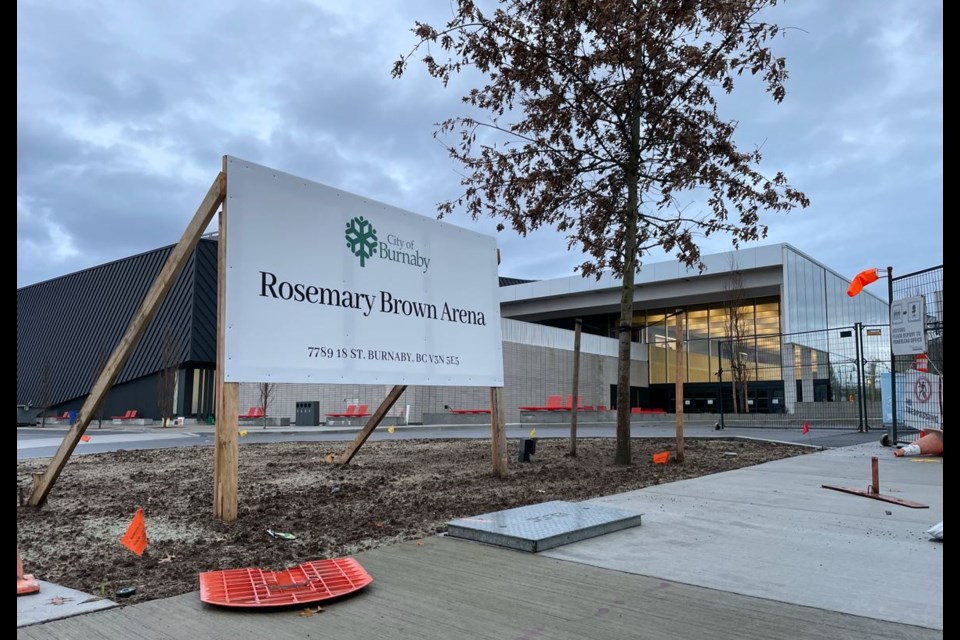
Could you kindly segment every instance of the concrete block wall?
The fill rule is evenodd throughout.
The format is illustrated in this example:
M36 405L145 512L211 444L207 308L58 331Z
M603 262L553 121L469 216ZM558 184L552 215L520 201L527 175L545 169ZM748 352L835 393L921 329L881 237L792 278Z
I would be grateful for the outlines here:
M523 339L528 343L504 340L502 344L505 380L504 401L507 422L520 422L519 406L546 405L548 395L562 395L564 399L572 392L573 331L538 326L532 335L528 327ZM348 404L367 404L369 412L373 412L392 387L386 385L275 384L267 414L271 416L295 419L297 401L319 401L321 421L326 413L344 412ZM391 415L403 415L410 405L409 422L420 423L424 413L443 413L446 407L454 409L481 409L490 407L490 391L488 387L470 387L410 386L391 411ZM579 383L581 397L584 405L610 405L610 385L617 382L616 340L591 336L589 348L600 353L581 351ZM245 383L240 385L239 409L242 414L249 407L259 405L259 384ZM647 362L635 359L632 364L631 381L633 386L647 386Z

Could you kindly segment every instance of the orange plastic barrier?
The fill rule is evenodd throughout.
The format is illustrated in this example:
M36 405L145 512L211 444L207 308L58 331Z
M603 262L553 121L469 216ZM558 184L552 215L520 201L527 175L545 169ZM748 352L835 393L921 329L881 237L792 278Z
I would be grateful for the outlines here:
M342 596L358 591L371 583L373 579L354 558L337 558L307 562L291 568L274 572L257 568L235 569L199 573L200 600L209 604L233 607L276 607L312 603Z

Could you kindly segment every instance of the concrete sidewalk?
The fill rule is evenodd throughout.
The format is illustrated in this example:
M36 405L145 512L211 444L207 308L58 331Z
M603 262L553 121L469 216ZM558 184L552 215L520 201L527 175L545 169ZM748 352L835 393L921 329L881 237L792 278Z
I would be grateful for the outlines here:
M304 618L295 611L258 612L223 610L201 604L197 593L20 628L18 638L271 638L335 637L341 640L418 638L563 639L743 638L747 639L810 638L943 638L942 544L927 541L923 531L942 518L942 459L929 464L894 458L890 450L869 444L803 456L600 499L604 503L645 512L643 526L534 555L440 536L362 553L356 557L376 580L365 592L326 606L324 613ZM881 456L881 492L928 503L931 509L916 510L819 488L825 482L865 488L869 481L869 456Z
M895 458L890 450L873 443L780 460L742 469L644 489L590 501L645 514L643 526L544 552L551 557L795 604L938 629L943 629L943 544L930 541L924 532L943 518L943 459ZM827 484L865 489L870 484L872 455L880 458L880 493L928 504L930 509L915 509L821 488Z

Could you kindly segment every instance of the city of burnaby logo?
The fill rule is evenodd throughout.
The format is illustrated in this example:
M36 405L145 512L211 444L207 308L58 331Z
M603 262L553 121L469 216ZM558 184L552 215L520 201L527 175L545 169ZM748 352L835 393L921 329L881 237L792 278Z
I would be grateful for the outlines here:
M352 254L359 258L361 267L365 267L366 260L376 255L378 238L376 230L371 223L361 216L357 216L347 222L345 232L346 245Z

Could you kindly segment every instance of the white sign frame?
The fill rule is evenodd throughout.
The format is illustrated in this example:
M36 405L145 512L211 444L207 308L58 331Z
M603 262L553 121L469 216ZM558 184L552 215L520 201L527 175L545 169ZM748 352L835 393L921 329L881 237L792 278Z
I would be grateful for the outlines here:
M496 238L242 160L227 156L224 382L261 382L467 386L503 387L502 347Z

